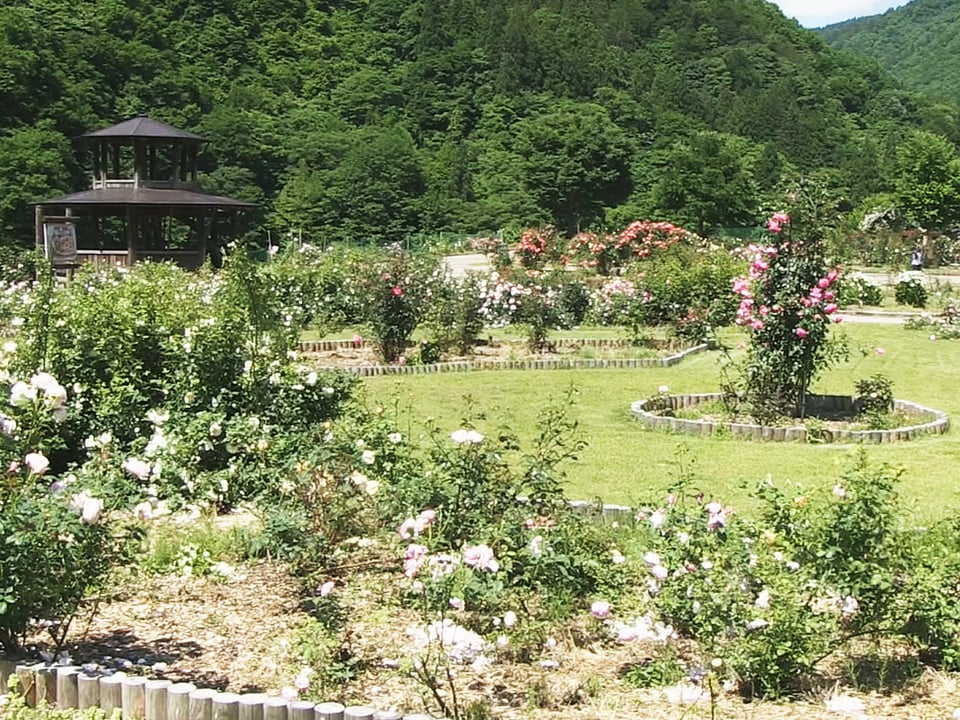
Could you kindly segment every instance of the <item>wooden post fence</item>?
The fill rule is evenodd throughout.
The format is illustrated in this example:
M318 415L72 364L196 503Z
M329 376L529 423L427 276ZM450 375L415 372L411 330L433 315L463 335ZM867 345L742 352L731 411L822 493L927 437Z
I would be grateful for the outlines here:
M179 683L118 672L107 674L88 672L78 667L16 662L0 658L0 694L6 692L10 677L17 677L20 692L31 707L42 704L63 709L101 708L108 718L118 709L123 720L431 720L431 716L417 713L407 714L365 706L348 706L335 702L288 701L284 698L260 693L239 694L199 688L189 683Z

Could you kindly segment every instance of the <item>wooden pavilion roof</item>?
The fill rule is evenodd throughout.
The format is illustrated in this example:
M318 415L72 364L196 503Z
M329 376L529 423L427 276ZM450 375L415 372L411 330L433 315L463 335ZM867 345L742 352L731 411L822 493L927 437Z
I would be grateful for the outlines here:
M143 116L139 116L109 127L83 134L80 138L112 138L116 139L127 138L163 139L168 140L191 140L197 142L204 142L205 138L190 132L179 129L165 123Z
M232 209L255 208L257 204L241 200L182 189L167 189L122 187L82 191L44 200L35 204L45 206L150 206L209 207L221 209Z

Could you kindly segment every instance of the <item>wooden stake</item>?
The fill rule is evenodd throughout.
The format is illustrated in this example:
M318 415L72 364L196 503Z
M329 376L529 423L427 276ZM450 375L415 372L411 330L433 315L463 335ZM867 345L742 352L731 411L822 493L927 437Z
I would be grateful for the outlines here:
M190 694L196 690L196 686L191 683L177 683L170 686L167 690L167 720L189 720L190 716Z
M57 703L60 708L77 708L79 703L78 691L79 673L79 668L75 666L61 666L56 669L57 673Z
M212 720L212 701L217 692L210 689L199 689L190 693L189 712L189 720Z
M264 720L287 720L288 716L287 701L281 697L268 697L264 702Z
M95 674L89 674L84 672L78 675L78 699L77 708L82 709L100 706L100 676Z
M145 716L145 688L146 678L142 676L131 675L124 678L121 683L122 713L123 720L142 720Z
M99 685L100 706L103 710L106 717L111 717L115 709L122 708L122 682L126 677L124 673L119 672L112 675L101 677Z
M147 720L167 720L168 710L168 691L172 684L171 680L161 679L155 679L146 681L144 688L145 690L145 716Z
M342 704L334 702L318 703L314 709L315 720L343 720L345 708Z
M223 693L218 693L213 697L212 704L212 720L238 720L239 710L238 704L240 696L234 693L225 692Z

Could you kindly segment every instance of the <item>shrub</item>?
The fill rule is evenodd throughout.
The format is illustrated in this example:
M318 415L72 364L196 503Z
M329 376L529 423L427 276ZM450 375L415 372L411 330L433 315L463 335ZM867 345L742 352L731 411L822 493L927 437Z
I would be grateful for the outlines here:
M697 641L699 657L720 658L746 694L780 694L814 671L816 664L830 653L839 652L849 640L867 634L897 633L910 607L903 592L915 572L913 555L897 521L901 512L894 489L899 472L885 466L870 467L863 452L835 486L833 494L824 498L790 495L767 481L757 491L763 505L757 523L739 517L733 509L690 488L691 478L682 478L663 504L643 511L632 554L641 554L648 571L649 606L681 636Z
M360 313L381 359L386 362L395 362L404 354L412 336L425 313L435 268L433 263L395 249L364 258L356 268L351 290L360 300Z
M859 379L855 383L856 396L855 401L858 413L871 428L880 429L885 426L888 415L893 409L894 400L892 383L885 375L878 373L866 378Z
M783 415L804 417L806 396L815 377L841 355L842 349L835 343L828 343L828 332L837 308L833 286L839 275L837 268L828 269L819 241L789 235L790 219L786 213L775 213L767 224L770 232L769 244L751 245L746 249L752 260L748 277L735 279L733 290L741 298L735 321L751 333L747 355L742 371L742 388L731 393L745 398L752 414L760 422L773 422Z
M484 298L482 292L484 282L481 276L475 273L470 273L458 279L447 274L435 276L428 307L425 312L424 323L436 341L438 352L453 350L460 354L467 354L473 349L484 326L484 318L483 314ZM421 349L421 362L436 362L436 360L428 361L423 358Z
M842 306L856 305L861 306L878 306L882 304L883 294L881 288L875 285L858 273L844 275L840 278L837 289L837 303Z
M915 277L902 277L895 287L895 299L897 303L917 308L922 308L926 306L927 300L927 292L922 279Z
M51 477L48 454L63 441L60 432L68 413L68 391L47 373L37 373L25 380L4 382L0 387L10 404L0 416L0 461L7 470L0 484L0 550L0 648L12 654L19 650L31 620L48 629L56 644L62 643L70 620L87 592L100 586L113 567L131 556L133 535L115 512L114 498L103 494L95 474L82 470L59 478Z

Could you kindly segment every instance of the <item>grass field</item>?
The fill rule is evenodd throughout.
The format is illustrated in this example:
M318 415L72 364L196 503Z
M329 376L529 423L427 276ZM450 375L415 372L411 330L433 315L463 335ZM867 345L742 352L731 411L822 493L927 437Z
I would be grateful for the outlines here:
M410 432L419 432L424 418L434 418L442 427L459 428L470 398L474 408L487 416L477 425L490 431L503 423L530 439L539 410L574 387L578 392L574 414L589 445L568 468L568 496L624 503L655 502L676 478L681 447L684 466L697 477L697 486L710 496L729 501L749 512L751 490L768 476L778 483L798 482L798 494L830 490L850 460L855 446L749 442L720 438L696 438L646 430L630 417L629 403L656 393L660 385L667 385L671 392L709 392L717 390L720 353L714 352L693 356L675 367L632 370L506 371L372 378L365 381L369 400L387 404L398 403ZM814 387L815 392L852 393L854 380L880 372L893 379L895 396L940 409L960 419L960 341L930 341L926 335L896 325L843 325L850 349L849 361L828 372ZM925 522L948 515L960 500L960 436L953 430L946 435L882 446L868 446L870 461L888 463L904 468L901 494L916 507L915 522Z

